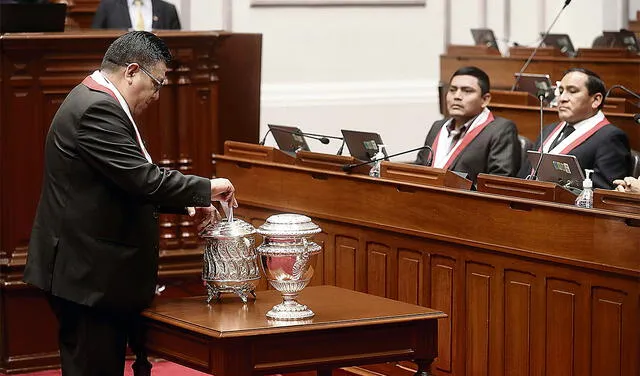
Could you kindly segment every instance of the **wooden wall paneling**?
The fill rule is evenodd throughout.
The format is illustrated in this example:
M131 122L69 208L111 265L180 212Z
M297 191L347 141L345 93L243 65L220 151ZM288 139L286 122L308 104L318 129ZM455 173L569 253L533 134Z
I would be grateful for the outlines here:
M366 257L367 293L379 296L393 299L397 299L397 250L388 243L383 243L375 239L368 239L365 246L366 252Z
M419 248L413 248L411 244L407 244L403 242L397 246L398 255L397 268L397 300L413 304L425 306L430 306L430 297L426 294L430 289L429 271L430 259L428 254Z
M358 272L361 266L359 261L364 253L358 238L346 233L337 233L335 236L335 265L333 266L335 270L335 285L339 287L347 288L358 291L362 291L365 289L358 282Z
M464 349L464 344L457 340L460 331L458 318L460 311L459 292L462 288L459 284L461 274L458 265L456 253L450 252L443 253L435 249L431 252L430 261L430 306L447 314L447 318L438 320L438 357L434 364L433 368L444 375L450 375L463 374L459 366L453 362L461 357L459 349Z
M504 375L527 376L540 375L540 369L535 367L537 363L531 358L536 356L534 339L536 331L543 326L537 325L535 309L539 309L541 302L536 293L540 288L540 281L533 272L510 268L504 272L504 355L505 360L504 367Z

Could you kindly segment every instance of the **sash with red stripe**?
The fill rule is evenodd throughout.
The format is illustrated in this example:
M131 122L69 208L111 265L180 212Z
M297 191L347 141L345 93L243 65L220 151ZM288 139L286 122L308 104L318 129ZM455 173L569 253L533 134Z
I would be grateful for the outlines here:
M87 76L82 82L82 84L89 88L93 90L104 92L112 97L117 101L119 101L118 100L115 94L109 88L102 85L95 81L91 76Z
M458 156L464 149L468 144L472 142L479 133L489 124L494 121L494 115L490 112L484 122L480 124L464 135L461 141L455 148L454 152L450 155L445 165L441 168L448 169ZM434 159L437 151L437 147L440 135L443 132L438 132L438 134L433 142L432 147Z

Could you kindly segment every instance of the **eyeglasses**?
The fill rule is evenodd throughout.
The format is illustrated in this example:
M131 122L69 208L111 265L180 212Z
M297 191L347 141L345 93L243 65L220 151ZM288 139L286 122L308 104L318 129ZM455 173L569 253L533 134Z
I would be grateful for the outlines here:
M139 64L137 63L127 63L127 66L134 64L138 65L139 68L150 78L151 78L154 83L154 93L156 93L164 86L164 82L158 79L152 75L149 71Z

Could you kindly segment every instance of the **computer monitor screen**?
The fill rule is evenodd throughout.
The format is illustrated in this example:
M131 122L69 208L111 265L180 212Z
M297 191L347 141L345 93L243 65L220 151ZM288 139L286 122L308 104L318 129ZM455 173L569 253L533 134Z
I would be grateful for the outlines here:
M575 49L570 38L567 34L548 34L545 38L543 33L541 33L541 37L544 37L543 42L545 46L550 47L554 47L558 49L565 55L571 57L575 57L576 53Z
M300 150L308 151L310 150L308 146L305 138L301 131L298 127L293 126L275 125L269 124L268 126L280 150L290 153L294 153Z
M64 30L67 5L63 3L31 4L26 3L0 3L0 33L37 32L63 32Z
M381 137L378 133L347 130L341 130L345 143L349 150L350 155L362 161L369 161L374 158L378 151L378 146L383 144ZM383 152L386 158L386 152L383 148Z
M491 29L482 28L480 29L471 29L472 36L474 40L475 45L481 45L493 48L499 51L499 48L494 34Z
M625 48L631 51L636 53L640 52L640 45L636 36L634 32L627 30L622 29L622 30L616 32L610 31L604 31L603 34L604 40L604 44L608 47L612 47Z
M584 175L577 159L574 155L556 154L544 153L538 168L537 175L538 180L556 183L563 186L567 186L577 188L581 188L584 179ZM533 168L537 167L541 156L541 152L530 150L527 153L527 157Z
M517 73L514 74L516 81L515 90L526 92L537 98L541 95L544 95L543 102L548 104L552 102L555 97L554 89L549 75L543 74Z

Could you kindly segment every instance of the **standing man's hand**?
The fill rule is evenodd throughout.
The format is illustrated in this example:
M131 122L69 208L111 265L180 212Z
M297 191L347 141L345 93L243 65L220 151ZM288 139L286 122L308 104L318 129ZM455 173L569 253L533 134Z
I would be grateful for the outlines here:
M201 233L205 228L211 224L221 220L221 217L217 209L212 205L208 207L199 207L195 208L191 207L188 208L189 215L195 219L197 226L198 233Z
M235 198L235 189L231 182L227 179L223 178L216 178L211 180L211 201L222 201L227 202L229 206L234 207L234 208L238 206L237 202Z

